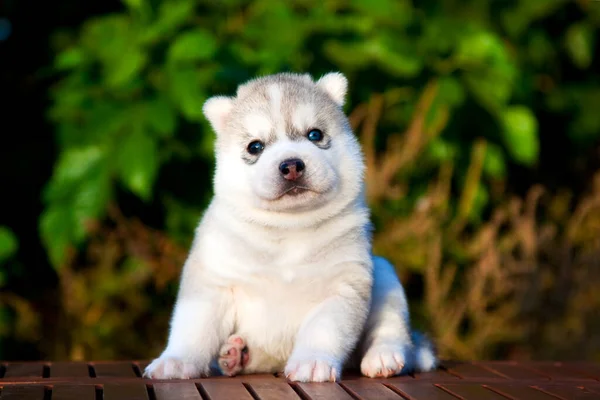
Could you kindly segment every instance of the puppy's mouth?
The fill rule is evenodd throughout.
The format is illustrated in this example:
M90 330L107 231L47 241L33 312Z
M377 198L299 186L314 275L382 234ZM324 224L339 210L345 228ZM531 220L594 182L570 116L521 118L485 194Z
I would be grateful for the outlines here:
M301 185L293 185L286 189L279 197L280 198L281 198L285 196L289 196L294 197L302 194L306 192L311 190L309 187Z

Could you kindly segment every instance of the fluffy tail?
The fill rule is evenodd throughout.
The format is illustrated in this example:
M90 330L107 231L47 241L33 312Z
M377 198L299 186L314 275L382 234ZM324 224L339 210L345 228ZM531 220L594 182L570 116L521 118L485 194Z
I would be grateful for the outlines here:
M410 359L407 363L410 369L416 372L423 372L430 371L437 368L439 366L439 362L434 344L423 334L417 331L413 331L411 335L413 344L413 350Z

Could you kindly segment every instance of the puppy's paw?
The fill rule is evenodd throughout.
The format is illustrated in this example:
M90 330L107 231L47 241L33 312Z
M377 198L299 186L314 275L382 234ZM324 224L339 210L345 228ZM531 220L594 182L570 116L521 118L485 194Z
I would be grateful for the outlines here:
M220 348L218 363L220 369L223 374L229 376L235 376L247 365L250 359L249 351L243 338L238 335L233 335L228 338L227 342Z
M330 357L322 357L318 355L301 357L292 356L285 367L284 373L287 379L292 381L307 382L334 382L340 379L340 372L341 370L339 362L332 362Z
M197 378L208 375L208 368L203 369L193 363L178 358L162 356L151 362L146 368L143 375L144 377L154 379L184 379Z
M362 359L360 367L362 374L371 378L385 378L400 374L406 362L405 355L405 350L403 346L382 344L373 347L368 350Z

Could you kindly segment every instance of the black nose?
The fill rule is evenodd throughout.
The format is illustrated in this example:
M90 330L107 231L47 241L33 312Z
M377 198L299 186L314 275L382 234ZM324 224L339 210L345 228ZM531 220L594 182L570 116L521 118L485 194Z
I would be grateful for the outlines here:
M305 169L305 165L303 161L299 159L289 159L284 161L279 165L279 169L282 175L285 179L294 181L295 180L302 176L303 170Z

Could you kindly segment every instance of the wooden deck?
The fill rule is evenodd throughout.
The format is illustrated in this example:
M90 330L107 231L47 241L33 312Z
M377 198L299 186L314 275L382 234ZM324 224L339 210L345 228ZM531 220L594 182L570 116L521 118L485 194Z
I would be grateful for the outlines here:
M80 400L113 399L145 400L178 399L261 399L268 400L291 399L363 399L391 400L410 399L442 400L461 399L516 399L535 400L570 399L600 399L600 364L589 363L531 362L524 363L508 362L484 362L472 363L444 362L442 368L436 372L384 379L369 379L350 373L346 374L340 382L312 384L290 383L283 378L270 375L251 375L233 378L219 377L204 379L171 381L149 380L141 378L141 373L147 362L124 362L55 363L47 362L0 362L0 399Z

